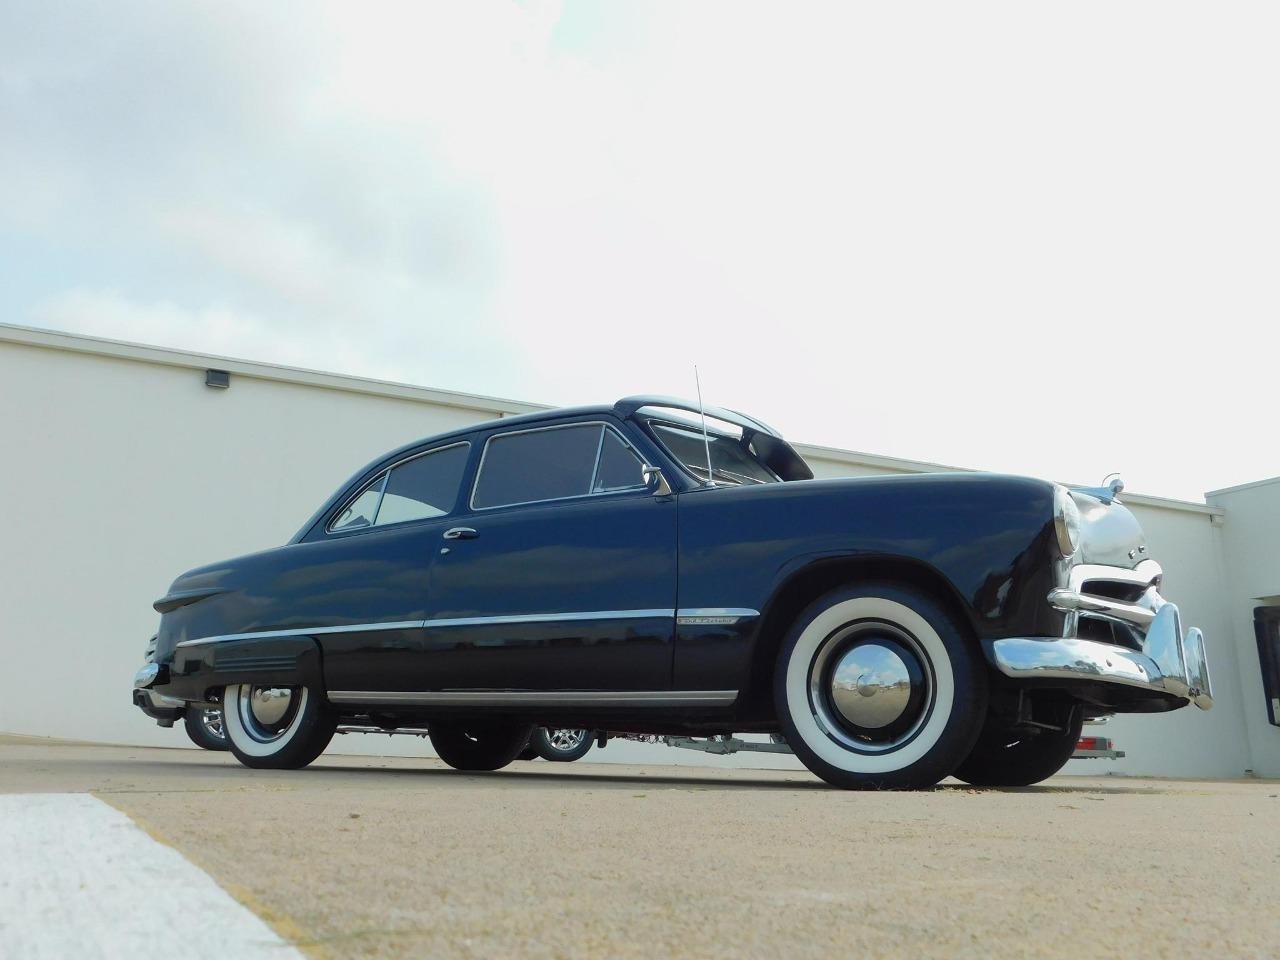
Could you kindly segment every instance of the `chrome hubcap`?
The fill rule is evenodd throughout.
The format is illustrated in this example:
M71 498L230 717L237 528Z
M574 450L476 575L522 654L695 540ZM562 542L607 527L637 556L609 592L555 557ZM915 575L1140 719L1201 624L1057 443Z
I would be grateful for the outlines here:
M247 686L239 688L238 713L240 723L248 735L259 742L267 743L278 739L286 733L296 717L301 698L293 688Z
M811 665L809 683L812 713L828 737L857 752L886 752L902 746L914 737L929 715L935 695L929 659L916 640L896 625L867 621L836 630L818 650Z
M289 710L292 698L292 691L286 688L254 688L251 697L251 708L255 719L264 726L271 726L279 723Z
M840 715L856 726L872 729L885 727L901 716L908 705L911 693L911 683L907 667L902 658L889 647L871 642L850 649L839 657L829 682L833 703Z

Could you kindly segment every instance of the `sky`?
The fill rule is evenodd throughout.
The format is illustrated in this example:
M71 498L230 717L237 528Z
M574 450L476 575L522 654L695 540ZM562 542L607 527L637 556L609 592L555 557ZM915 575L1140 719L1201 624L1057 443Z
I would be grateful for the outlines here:
M1130 490L1199 501L1204 491L1280 474L1275 402L1280 340L1280 9L1271 4L790 3L95 3L7 1L0 6L0 321L557 405L604 401L639 392L693 396L696 363L707 403L749 411L800 442L1090 484L1120 470Z

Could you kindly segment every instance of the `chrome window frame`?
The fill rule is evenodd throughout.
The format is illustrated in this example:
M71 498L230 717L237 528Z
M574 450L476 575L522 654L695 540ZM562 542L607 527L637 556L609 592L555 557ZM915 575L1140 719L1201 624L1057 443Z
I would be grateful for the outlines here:
M603 420L585 420L490 434L486 439L476 469L468 502L469 509L474 513L532 505L613 496L648 490L643 480L631 487L595 492L594 488L597 478L605 431L612 431L635 456L642 467L648 462L636 447L615 425ZM582 494L522 501L479 507L475 505L475 496L482 476L489 447L494 440L525 434L539 433L580 427L585 426L600 426L601 430L587 492Z
M347 535L379 529L384 529L451 516L458 512L458 496L464 487L467 467L465 462L455 499L449 510L435 516L414 518L381 525L377 523L390 474L395 469L405 464L424 457L461 447L470 449L471 440L467 439L408 455L381 469L370 482L362 486L351 496L342 502L325 525L324 530L326 536ZM379 477L381 484L377 505L370 523L366 526L349 529L333 529L333 523L361 496L379 482Z

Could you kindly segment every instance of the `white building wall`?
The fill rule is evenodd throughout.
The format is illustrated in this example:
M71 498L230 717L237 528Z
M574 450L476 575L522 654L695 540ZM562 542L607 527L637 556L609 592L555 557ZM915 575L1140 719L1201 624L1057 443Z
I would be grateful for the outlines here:
M1250 765L1248 744L1242 733L1244 725L1240 692L1237 643L1224 602L1221 539L1223 528L1210 513L1144 504L1127 500L1146 535L1150 554L1166 571L1161 593L1178 604L1185 626L1200 626L1206 637L1215 697L1214 708L1206 713L1191 706L1169 714L1115 716L1098 734L1112 737L1127 756L1117 761L1082 760L1069 763L1067 772L1082 773L1105 770L1118 773L1184 777L1241 777Z
M367 461L397 446L453 427L538 408L529 405L0 326L0 501L8 510L0 537L0 731L135 744L186 746L182 733L158 729L129 703L129 682L158 619L150 606L177 574L194 566L283 543L338 486ZM1253 644L1251 596L1280 593L1280 570L1274 554L1280 485L1261 495L1224 492L1212 508L1136 496L1125 497L1147 531L1152 554L1166 567L1166 592L1208 637L1218 705L1208 715L1190 708L1171 715L1118 717L1106 730L1128 754L1124 761L1073 761L1076 773L1108 771L1181 776L1239 776L1250 766L1263 775L1280 776L1280 729L1267 725ZM819 477L898 474L939 468L932 465L803 445L799 447ZM592 758L658 762L705 762L699 754L617 743ZM331 750L426 755L430 750L418 740L346 737ZM797 766L793 758L747 755L715 761L747 766ZM232 371L231 389L218 391L203 385L208 365ZM1214 523L1225 507L1232 516L1224 526ZM1236 508L1254 519L1235 524Z
M1211 493L1207 497L1209 502L1225 509L1227 516L1223 529L1223 551L1225 571L1224 596L1229 612L1230 624L1238 641L1237 677L1252 768L1259 776L1280 777L1280 728L1269 723L1253 623L1255 607L1280 606L1280 477ZM1214 676L1215 684L1221 674L1220 669Z
M206 388L203 364L190 368L0 342L0 501L7 513L0 534L0 731L113 742L176 745L186 737L156 728L128 703L130 679L159 620L151 606L179 573L198 565L285 543L340 483L373 458L414 439L502 414L501 408L469 409L233 374L229 390Z

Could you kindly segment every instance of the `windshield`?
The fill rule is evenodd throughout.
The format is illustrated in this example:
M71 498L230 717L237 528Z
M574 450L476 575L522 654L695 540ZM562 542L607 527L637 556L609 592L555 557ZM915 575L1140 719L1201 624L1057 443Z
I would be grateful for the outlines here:
M746 484L779 482L779 478L775 475L742 446L740 438L708 432L705 444L701 429L650 421L654 434L669 453L697 478L705 481L709 478L717 484ZM710 449L711 471L708 475L708 445Z

